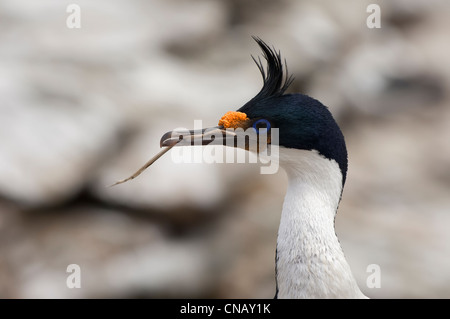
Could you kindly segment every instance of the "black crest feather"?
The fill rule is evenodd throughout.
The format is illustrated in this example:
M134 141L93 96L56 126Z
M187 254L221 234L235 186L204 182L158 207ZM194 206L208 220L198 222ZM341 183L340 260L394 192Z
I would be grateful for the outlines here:
M262 40L259 37L253 36L252 37L260 47L263 52L263 56L267 63L266 71L264 68L260 58L256 59L253 55L252 58L260 71L263 78L263 86L260 92L248 103L251 103L269 98L283 95L286 90L294 79L292 76L288 75L286 61L284 64L286 71L284 72L283 64L280 53L275 50L275 48L271 48Z

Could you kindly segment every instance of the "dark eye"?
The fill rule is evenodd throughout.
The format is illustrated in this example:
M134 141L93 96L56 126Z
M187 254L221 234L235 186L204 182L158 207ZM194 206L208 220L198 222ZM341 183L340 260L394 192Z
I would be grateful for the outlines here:
M259 134L259 129L264 128L266 129L266 133L267 132L270 130L271 126L269 121L265 119L259 119L253 123L253 127L256 131L257 134Z

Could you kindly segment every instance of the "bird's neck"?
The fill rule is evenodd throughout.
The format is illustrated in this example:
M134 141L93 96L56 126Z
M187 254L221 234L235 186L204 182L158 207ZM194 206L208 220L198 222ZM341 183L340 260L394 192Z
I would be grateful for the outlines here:
M285 150L284 159L282 155L280 163L285 169L289 178L289 184L283 207L278 235L276 263L277 279L277 298L353 298L364 297L358 287L345 258L334 229L334 220L342 190L342 175L338 165L335 161L324 158L315 151Z

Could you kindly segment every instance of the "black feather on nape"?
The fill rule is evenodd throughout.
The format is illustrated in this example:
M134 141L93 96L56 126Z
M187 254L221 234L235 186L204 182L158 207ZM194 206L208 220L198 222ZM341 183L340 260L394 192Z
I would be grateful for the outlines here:
M263 52L263 56L267 63L267 73L265 71L260 58L256 59L252 56L252 58L261 72L263 79L263 86L260 92L249 102L254 102L258 100L262 100L273 97L281 96L291 84L294 79L291 75L288 75L286 62L284 63L286 70L284 73L280 52L275 50L275 48L271 49L265 42L258 37L252 35L252 37L260 47Z

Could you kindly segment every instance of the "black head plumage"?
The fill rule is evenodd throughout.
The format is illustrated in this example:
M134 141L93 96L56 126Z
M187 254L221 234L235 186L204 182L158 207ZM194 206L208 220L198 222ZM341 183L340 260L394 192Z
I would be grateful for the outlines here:
M283 70L283 64L280 53L271 48L263 41L259 38L254 36L252 37L257 43L263 52L263 56L267 63L267 74L264 68L260 58L256 59L253 55L252 58L260 71L263 79L263 86L260 92L248 103L255 103L269 98L283 95L286 90L294 80L293 76L288 75L286 63L284 63L286 71Z
M347 152L344 137L339 127L327 107L317 100L303 94L284 94L286 90L293 81L293 77L288 75L286 66L285 73L280 53L270 47L258 37L253 37L263 52L263 57L268 64L265 71L260 59L253 58L263 76L263 86L257 95L239 109L238 111L245 113L251 119L267 119L273 128L279 128L279 144L284 147L308 150L316 150L323 156L338 163L343 177L343 184L345 183L347 168Z

